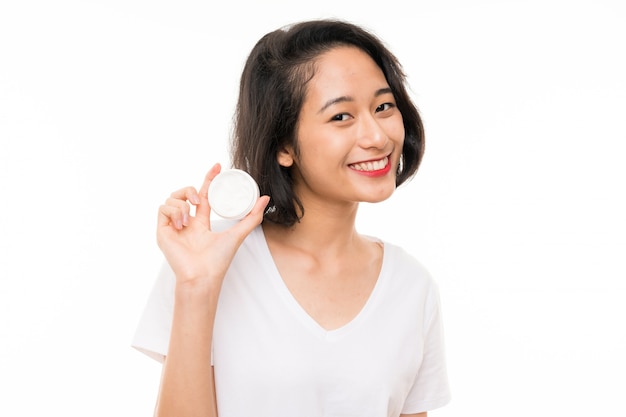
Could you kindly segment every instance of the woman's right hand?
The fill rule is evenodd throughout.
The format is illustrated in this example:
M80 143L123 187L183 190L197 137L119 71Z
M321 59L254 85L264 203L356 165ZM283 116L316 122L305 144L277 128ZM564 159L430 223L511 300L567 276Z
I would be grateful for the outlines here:
M199 191L192 187L187 187L174 192L158 210L157 243L177 278L177 285L197 284L220 285L238 248L249 233L262 222L264 210L269 201L269 197L263 196L258 199L252 211L229 230L218 232L211 231L210 220L211 211L208 200L208 189L211 182L220 171L221 165L217 164L209 170ZM195 217L191 213L191 205L195 206Z

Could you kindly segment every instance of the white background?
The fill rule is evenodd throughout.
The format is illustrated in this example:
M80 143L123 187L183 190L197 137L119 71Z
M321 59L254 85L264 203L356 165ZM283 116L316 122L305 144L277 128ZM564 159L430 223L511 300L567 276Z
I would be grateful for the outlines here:
M157 207L171 191L186 185L198 185L213 162L227 163L226 145L241 67L254 42L266 32L296 20L336 16L362 24L381 36L403 63L427 129L427 152L419 175L384 204L362 206L359 230L403 245L428 267L441 286L453 401L431 416L625 416L626 381L626 221L624 154L626 150L626 15L622 1L487 1L437 0L401 2L386 1L244 2L106 0L9 1L0 4L0 416L151 416L161 366L128 346L162 258L153 237Z

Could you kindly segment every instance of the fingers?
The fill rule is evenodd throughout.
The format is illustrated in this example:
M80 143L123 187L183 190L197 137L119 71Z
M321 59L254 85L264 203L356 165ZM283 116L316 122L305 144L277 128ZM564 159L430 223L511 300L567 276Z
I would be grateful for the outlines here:
M171 225L173 227L177 230L181 230L185 226L188 224L188 220L189 216L188 209L186 210L181 207L177 207L170 205L163 205L159 208L158 217L158 226L167 226Z
M158 222L158 226L173 226L177 231L189 225L190 217L190 203L196 206L196 218L209 227L210 208L208 201L208 187L213 178L220 172L221 168L220 164L215 164L206 175L203 184L199 191L192 187L186 187L174 192L159 209Z
M190 203L196 206L195 213L195 218L210 228L210 213L211 209L208 200L208 189L213 179L218 175L221 170L221 166L218 162L206 174L202 185L199 191L192 187L186 187L174 192L159 209L158 222L158 227L167 226L172 226L175 230L180 230L189 225L191 216L190 211ZM238 236L241 241L258 225L262 222L264 211L271 197L267 196L261 196L256 202L251 212L234 227L233 231Z
M196 208L196 217L202 220L208 225L210 218L210 208L208 200L208 192L209 186L212 180L220 173L221 169L221 165L217 163L209 170L205 176L204 181L198 193L199 198L199 202Z
M198 205L201 200L198 191L193 187L186 187L172 193L167 201L173 200L188 201L194 205Z
M159 208L158 225L161 226L172 225L175 229L180 230L189 224L190 214L190 207L189 203L196 205L200 204L200 198L195 188L191 187L187 187L173 192L163 205Z

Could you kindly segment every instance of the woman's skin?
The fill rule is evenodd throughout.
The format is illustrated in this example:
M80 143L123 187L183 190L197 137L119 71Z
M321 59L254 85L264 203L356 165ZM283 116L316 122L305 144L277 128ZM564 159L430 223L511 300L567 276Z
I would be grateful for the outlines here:
M272 255L287 286L304 309L323 327L329 330L343 326L356 316L366 302L376 282L382 263L383 250L381 245L359 235L355 229L355 220L359 201L381 202L395 191L395 170L401 154L404 135L402 117L395 105L395 101L382 72L367 54L354 47L340 47L327 52L317 60L317 72L308 85L307 95L299 119L298 136L299 156L290 149L283 149L277 158L281 165L291 167L294 173L296 192L305 208L305 215L295 227L288 229L268 223L263 226Z
M382 264L383 250L382 245L358 234L354 226L359 202L378 202L387 199L395 191L395 175L402 149L404 134L402 118L382 71L367 54L354 47L340 46L318 56L315 76L310 80L298 123L298 155L288 146L277 154L278 163L293 170L295 181L295 191L306 210L300 222L288 228L265 221L263 228L272 256L286 285L303 308L322 327L329 330L339 328L353 319L365 304L375 284ZM207 197L208 186L221 168L217 164L208 172L200 190L188 187L175 192L159 210L157 234L158 244L176 275L175 302L169 350L165 361L156 411L156 416L217 416L211 360L212 335L218 298L224 276L238 248L248 234L261 222L269 197L261 197L250 214L229 230L217 233L210 231L210 210ZM426 412L404 416L426 417ZM195 216L191 212L190 205L195 206Z

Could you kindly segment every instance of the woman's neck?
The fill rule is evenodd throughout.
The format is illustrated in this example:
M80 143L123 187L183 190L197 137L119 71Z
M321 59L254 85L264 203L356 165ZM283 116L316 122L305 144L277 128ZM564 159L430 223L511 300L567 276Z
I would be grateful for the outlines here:
M340 252L353 246L361 239L355 228L355 223L358 205L355 203L353 207L337 209L310 206L305 209L304 215L299 222L290 227L286 227L267 222L262 225L267 239L279 242L282 244L297 247L304 251L317 253L326 252Z

